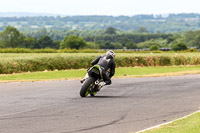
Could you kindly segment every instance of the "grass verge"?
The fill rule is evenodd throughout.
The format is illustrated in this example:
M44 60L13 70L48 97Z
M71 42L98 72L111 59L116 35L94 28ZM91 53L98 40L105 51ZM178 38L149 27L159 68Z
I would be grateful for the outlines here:
M157 128L154 128L140 133L199 133L200 131L200 118L199 120L200 116L200 112L196 112L198 113L195 113L185 118L174 121L173 122L166 125L161 126Z
M192 74L200 73L200 66L168 66L164 67L130 67L116 68L116 73L114 77L116 78L133 77L144 77L163 76L171 76L175 75ZM29 81L34 81L51 80L55 80L74 79L78 79L83 78L86 72L86 69L81 69L77 70L72 70L54 71L34 72L30 73L26 73L10 74L1 74L0 77L0 82L10 82Z

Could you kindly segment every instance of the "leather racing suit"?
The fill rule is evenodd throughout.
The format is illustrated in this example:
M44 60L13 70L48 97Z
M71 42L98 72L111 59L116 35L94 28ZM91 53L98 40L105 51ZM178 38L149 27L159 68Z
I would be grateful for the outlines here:
M108 55L102 55L100 56L94 60L92 62L92 66L95 65L99 65L102 69L102 73L103 79L106 84L106 85L110 85L111 83L111 77L114 76L115 72L115 62L112 56ZM109 71L110 71L109 75L105 74Z

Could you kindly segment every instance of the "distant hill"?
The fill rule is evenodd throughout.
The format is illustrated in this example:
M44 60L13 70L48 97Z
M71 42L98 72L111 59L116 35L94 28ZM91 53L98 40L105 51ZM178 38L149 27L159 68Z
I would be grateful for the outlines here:
M24 13L0 13L0 30L4 30L5 26L13 26L17 28L21 31L28 31L41 29L45 28L55 30L90 30L105 29L110 26L120 30L128 31L129 30L137 30L143 28L152 33L160 32L164 33L177 32L183 31L196 30L200 29L200 14L177 14L155 15L146 15L124 16L67 16L63 17L55 15L50 14Z
M55 14L41 13L36 13L22 12L0 12L0 17L29 17L44 16L59 16Z

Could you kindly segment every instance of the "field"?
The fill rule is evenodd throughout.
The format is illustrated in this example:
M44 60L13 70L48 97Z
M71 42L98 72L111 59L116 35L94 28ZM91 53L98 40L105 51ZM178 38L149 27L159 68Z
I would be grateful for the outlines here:
M1 53L0 56L0 74L8 74L15 73L28 72L43 71L47 70L51 71L53 70L57 70L76 69L87 68L91 66L91 61L103 53ZM116 59L115 59L117 68L118 67L133 67L140 66L138 67L151 66L162 66L185 65L199 65L200 63L200 54L198 53L117 53L116 55Z

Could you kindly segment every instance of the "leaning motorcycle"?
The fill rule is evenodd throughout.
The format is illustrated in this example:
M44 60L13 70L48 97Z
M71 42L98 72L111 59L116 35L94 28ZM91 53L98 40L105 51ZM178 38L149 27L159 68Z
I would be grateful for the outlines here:
M95 65L89 69L88 70L86 75L87 75L84 82L83 83L80 91L80 95L81 97L85 97L89 95L87 94L90 94L90 96L95 96L98 91L105 85L105 83L103 79L102 73L102 69L105 69L103 68L102 67L98 65Z

